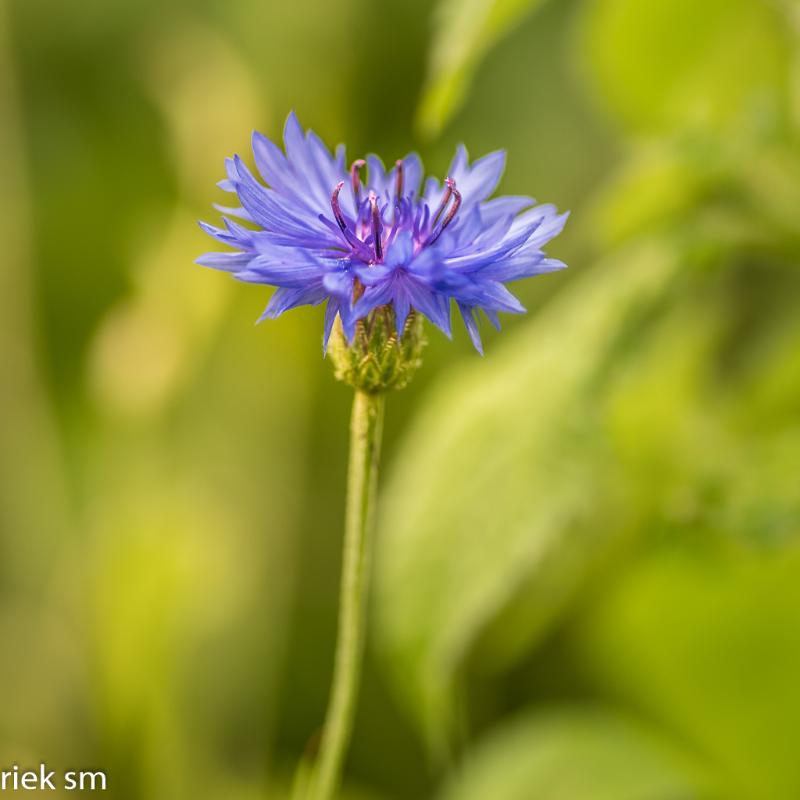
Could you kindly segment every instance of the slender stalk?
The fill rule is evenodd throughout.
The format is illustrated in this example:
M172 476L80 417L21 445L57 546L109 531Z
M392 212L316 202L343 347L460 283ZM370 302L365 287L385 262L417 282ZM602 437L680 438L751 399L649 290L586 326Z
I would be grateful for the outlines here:
M343 556L337 645L332 686L319 755L311 789L311 800L332 800L337 790L353 724L365 637L366 603L375 499L385 397L356 390L352 409L345 534Z

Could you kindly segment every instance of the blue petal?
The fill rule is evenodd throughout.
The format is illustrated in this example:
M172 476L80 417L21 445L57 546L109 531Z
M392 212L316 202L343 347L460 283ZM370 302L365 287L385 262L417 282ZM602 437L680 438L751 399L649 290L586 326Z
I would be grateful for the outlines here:
M204 232L223 243L244 250L253 248L253 231L237 224L227 218L223 218L226 228L222 229L199 220L199 225Z
M252 253L232 253L212 252L203 255L196 259L196 263L204 266L223 271L231 272L235 273L246 268L254 257Z
M341 169L323 142L314 132L309 130L307 134L307 143L310 161L314 164L316 182L318 189L317 197L323 208L329 208L332 193L335 187L340 180L346 179L346 175ZM340 197L340 204L344 212L350 216L355 216L355 207L352 196L352 192L344 192Z
M404 285L410 297L413 307L422 313L435 325L439 328L449 337L451 333L451 327L449 311L449 304L448 300L420 282L410 277L404 281Z
M515 296L500 282L490 282L482 288L480 294L481 299L480 306L493 310L511 313L524 314L526 310Z
M461 208L468 208L472 205L483 201L492 195L496 188L504 171L506 156L505 151L495 151L474 162L471 168L465 167L450 176L455 180L463 199Z
M505 151L496 151L481 158L470 167L468 163L468 154L464 145L459 145L450 167L448 174L456 183L458 189L462 196L462 211L466 211L474 205L485 200L495 191L505 167ZM425 199L432 208L437 208L443 196L445 186L439 186L437 182L429 180L426 186Z
M541 223L541 219L537 219L514 231L515 222L508 234L502 241L486 249L451 258L446 259L445 263L448 269L465 271L474 270L487 265L520 247L528 240Z
M352 297L353 291L353 276L349 273L342 270L326 273L322 279L322 283L326 291L333 296L342 300L348 300Z
M509 231L514 221L513 215L498 216L491 223L485 220L479 208L475 207L469 214L468 230L457 230L457 246L448 257L455 257L459 255L467 255L470 250L474 253L502 242Z
M338 303L335 299L331 298L327 301L324 318L323 343L323 355L326 354L332 330L339 308Z
M221 243L235 247L238 245L238 239L232 235L229 231L218 228L203 221L198 221L200 228L206 233L221 242Z
M424 167L420 157L417 153L413 152L405 156L403 160L404 180L404 196L413 195L415 198L419 196L421 182L424 174Z
M277 318L286 311L302 305L317 305L327 299L322 287L313 287L309 289L301 288L278 288L271 298L265 310L256 322L260 322L267 318Z
M213 207L222 214L232 216L250 222L255 222L250 214L242 207L233 207L223 206L219 204L213 204Z
M238 175L237 170L235 164L235 158L229 158L231 157L225 159L224 165L228 181L234 183L238 179Z
M283 197L273 190L266 188L256 181L242 160L237 156L235 161L239 177L237 184L238 196L247 211L275 240L279 240L288 245L329 247L340 243L320 221L317 215L306 213L289 199Z
M473 309L458 302L458 306L473 345L480 355L484 354L482 343L478 329L477 322L473 314Z
M531 274L543 274L556 271L567 268L567 264L557 259L551 258L545 258L537 265L536 270Z
M257 168L265 181L276 190L285 192L290 189L292 180L289 166L279 147L261 133L254 131L252 135L252 148Z
M252 146L256 163L262 176L283 198L294 206L295 210L302 209L304 213L316 215L329 205L331 194L336 184L344 176L338 160L334 160L327 149L318 137L310 131L305 134L293 111L288 117L284 126L285 156L277 145L259 133L253 133ZM351 211L349 204L343 199L343 204Z
M384 305L391 301L393 292L392 279L389 279L383 282L367 288L364 293L358 300L353 309L353 315L357 320L365 317L375 308L379 306Z
M356 325L360 317L356 315L355 310L351 307L349 303L340 303L338 308L343 330L348 342L352 345L355 337Z
M509 313L525 314L525 309L514 295L501 283L489 280L479 281L470 279L459 286L451 288L447 293L460 303L469 306L474 306Z
M295 174L306 175L312 168L307 149L304 131L293 110L287 117L283 130L284 146L287 159L291 165Z
M371 265L357 262L353 268L360 281L367 287L376 285L384 282L394 274L396 267L385 264L379 264Z
M459 215L458 219L460 223L455 231L455 238L456 248L460 249L467 246L477 239L485 228L486 223L478 206L474 206L473 208L464 213Z
M424 201L429 206L434 209L438 208L442 198L443 188L435 177L430 176L425 180L423 196Z
M378 196L382 196L387 191L388 183L385 167L380 157L374 154L369 154L366 158L368 172L367 177L368 188L375 192Z
M570 212L566 212L560 215L547 217L537 229L531 238L530 243L541 247L560 233L563 229L569 216Z
M531 252L518 252L511 256L480 269L476 275L481 279L487 279L504 282L512 281L560 270L566 268L566 264L556 259L545 258L541 251L535 250Z
M500 321L498 315L494 310L488 309L483 309L485 314L495 329L499 331L501 327Z
M468 169L468 162L469 160L467 148L463 143L457 144L456 152L452 160L448 170L448 176L455 180L457 176L463 176L464 172Z
M529 208L535 204L535 199L530 197L522 196L501 196L484 202L480 204L481 215L486 222L490 224L498 217L505 216L510 214L515 216L525 209Z
M335 161L336 167L339 172L344 173L346 168L346 149L344 144L340 144L336 146L335 157Z
M402 231L395 239L385 257L385 264L390 267L394 267L407 265L411 260L413 256L413 243L411 231Z
M395 288L393 302L396 324L396 331L398 336L402 335L403 329L410 310L411 303L409 295L402 282L398 282Z
M322 280L325 273L324 269L321 265L309 262L305 263L299 263L290 259L283 263L276 263L270 259L263 257L256 257L250 264L248 270L236 276L241 280L246 282L267 283L278 287L293 288L300 288L307 287Z

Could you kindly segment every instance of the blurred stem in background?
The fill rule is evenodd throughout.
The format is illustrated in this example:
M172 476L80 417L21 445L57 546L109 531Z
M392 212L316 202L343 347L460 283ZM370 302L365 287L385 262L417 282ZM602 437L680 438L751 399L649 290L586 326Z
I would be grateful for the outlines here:
M332 687L319 756L312 782L311 800L330 800L336 792L353 724L365 637L366 603L378 468L383 422L384 396L356 390L352 409L345 534L340 595L339 626Z

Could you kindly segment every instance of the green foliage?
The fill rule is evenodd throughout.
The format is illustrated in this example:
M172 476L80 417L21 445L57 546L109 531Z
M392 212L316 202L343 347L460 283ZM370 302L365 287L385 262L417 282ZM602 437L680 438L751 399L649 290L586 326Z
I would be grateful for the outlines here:
M633 703L683 737L694 743L727 779L726 798L795 797L800 791L800 771L793 742L800 711L800 697L796 687L797 666L800 661L800 633L795 621L800 601L800 552L796 543L784 551L771 551L754 558L752 552L724 546L708 547L708 531L696 529L687 532L692 544L661 549L625 573L589 613L576 639L576 653L596 680L617 697Z
M584 29L587 55L592 77L612 111L633 128L655 132L694 127L712 127L720 133L744 122L747 112L772 113L784 102L787 85L787 66L790 44L778 14L768 4L750 0L647 0L589 0Z
M510 722L489 736L442 794L442 800L483 800L488 797L506 800L574 800L586 798L593 800L648 800L697 797L697 785L703 782L702 772L690 758L676 751L642 726L599 709L568 709L543 712Z
M439 133L450 118L464 102L472 79L483 58L492 47L528 13L542 4L543 0L439 0L436 10L434 37L430 53L427 77L417 114L417 126L422 134L431 137Z

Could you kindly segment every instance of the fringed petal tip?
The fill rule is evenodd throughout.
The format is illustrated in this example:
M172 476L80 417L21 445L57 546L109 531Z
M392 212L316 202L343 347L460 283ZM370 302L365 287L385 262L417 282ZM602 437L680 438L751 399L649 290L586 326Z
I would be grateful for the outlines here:
M251 253L234 252L214 252L207 253L195 259L195 263L201 266L235 274L246 269L254 257Z

